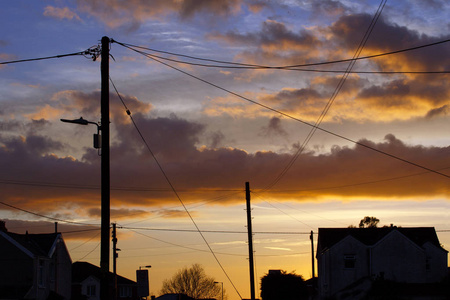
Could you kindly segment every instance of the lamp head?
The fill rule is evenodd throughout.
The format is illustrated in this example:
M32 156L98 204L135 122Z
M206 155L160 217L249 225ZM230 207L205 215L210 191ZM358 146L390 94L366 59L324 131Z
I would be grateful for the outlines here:
M81 117L78 119L71 120L65 119L59 119L63 122L76 124L83 125L88 125L89 122Z

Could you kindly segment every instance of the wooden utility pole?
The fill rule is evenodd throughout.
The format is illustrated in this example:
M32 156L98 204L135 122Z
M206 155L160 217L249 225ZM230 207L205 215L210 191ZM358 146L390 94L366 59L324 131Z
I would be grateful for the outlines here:
M312 229L310 234L311 246L311 252L312 270L312 279L313 287L314 287L315 269L315 265L314 248L314 241L313 232Z
M252 235L253 237L252 228L251 206L250 203L250 193L249 182L245 182L246 188L246 199L247 221L248 236L249 254L249 258L250 280L251 300L255 300L255 277L254 273L253 242Z
M117 245L117 238L116 223L113 223L112 239L113 247L113 268L114 280L114 284L113 299L117 299L118 294L117 277L117 261L118 255L117 250L118 252Z
M110 246L109 238L110 234L110 128L109 105L109 54L110 40L108 37L104 36L101 41L102 46L101 51L101 131L102 135L101 156L101 235L100 266L101 270L100 289L100 300L110 300L109 295L108 272L109 274Z

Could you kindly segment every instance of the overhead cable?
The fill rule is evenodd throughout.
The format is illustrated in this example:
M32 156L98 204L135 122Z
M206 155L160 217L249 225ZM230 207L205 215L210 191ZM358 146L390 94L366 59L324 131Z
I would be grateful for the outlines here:
M213 83L200 77L187 72L181 69L154 58L141 51L131 48L127 48L144 56L179 72L190 77L209 85L232 95L271 111L308 126L313 127L315 126L310 123L286 113L256 101ZM428 171L447 178L450 178L450 175L445 174L432 169L402 158L398 156L394 155L365 144L346 137L342 135L333 132L320 127L316 127L315 129L334 136L360 146L374 151L392 158L414 166Z
M111 78L109 79L112 85L120 100L124 106L129 117L147 149L153 158L158 167L166 181L181 204L198 232L209 249L211 253L227 278L241 299L242 298L239 292L229 276L221 263L198 226L191 214L182 200L179 194L172 183L159 161L152 150L151 150L150 146L143 135L130 112Z
M10 204L8 204L2 201L0 201L0 204L23 212L44 218L56 221L73 224L79 225L96 226L101 226L98 224L91 224L79 222L71 221L58 218L52 217L37 213L14 206Z
M0 62L0 65L14 64L17 63L30 62L44 60L74 56L81 55L89 58L94 60L95 61L98 57L100 53L100 49L99 46L94 46L84 51L66 54L57 55L45 57L33 58L17 60L8 61Z
M192 56L157 50L146 47L138 46L113 40L112 43L116 43L126 48L133 49L138 52L139 51L156 59L160 59L177 63L203 67L222 68L247 69L266 69L287 70L307 72L342 73L349 72L345 70L325 70L303 69L299 69L302 67L325 65L369 59L406 52L423 48L434 46L445 43L450 42L450 39L448 39L422 45L378 54L348 59L311 63L280 66L272 66L244 63L240 63L202 58ZM450 73L450 71L442 71L352 71L349 73L384 74L445 74ZM196 63L169 58L148 53L137 49L145 50L172 55L202 61L218 63L221 65L217 65Z
M370 24L366 30L362 39L356 50L352 59L347 67L345 74L340 78L339 82L328 101L315 123L312 127L302 144L297 151L292 157L288 163L284 168L272 182L265 188L266 190L270 189L280 181L290 169L303 151L305 150L309 142L312 138L328 112L342 88L352 69L363 49L384 7L387 0L383 0L380 4Z

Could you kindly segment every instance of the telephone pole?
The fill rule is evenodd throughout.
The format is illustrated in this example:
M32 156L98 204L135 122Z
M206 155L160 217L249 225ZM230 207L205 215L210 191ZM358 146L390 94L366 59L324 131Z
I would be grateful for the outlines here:
M101 41L102 46L101 51L101 127L102 137L101 160L101 235L100 266L101 270L100 289L100 300L109 300L109 287L108 280L110 253L110 244L109 240L110 232L110 129L109 106L109 54L110 40L108 37L104 36Z
M113 253L113 268L114 280L113 299L117 299L118 294L117 275L117 261L118 255L117 251L121 250L117 248L117 238L116 223L114 223L112 224L113 228L112 233Z
M254 256L253 249L253 242L252 235L253 237L252 228L252 219L251 215L250 196L250 191L249 182L245 182L246 190L246 199L247 221L248 236L249 254L249 261L250 277L251 299L251 300L255 300L255 286L254 263L253 254Z
M311 246L311 251L312 267L312 278L314 281L315 275L315 266L314 249L314 242L313 231L312 229L310 234Z

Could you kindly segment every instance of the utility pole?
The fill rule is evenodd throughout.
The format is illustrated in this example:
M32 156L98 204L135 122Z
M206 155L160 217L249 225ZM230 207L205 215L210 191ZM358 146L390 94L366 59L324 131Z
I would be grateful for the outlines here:
M109 54L110 40L108 37L104 36L101 41L102 46L101 51L101 127L102 137L101 160L101 235L100 266L101 270L100 289L100 300L109 300L109 287L108 280L110 253L110 245L109 241L110 231L110 129L109 106Z
M117 261L118 255L117 251L120 249L117 249L117 240L116 223L113 223L112 239L113 247L113 266L114 282L114 286L113 299L117 299L118 286L117 285Z
M312 278L313 290L315 287L314 281L315 275L315 265L314 248L314 242L313 235L313 231L312 229L310 234L311 246L311 251L312 269Z
M249 252L249 260L250 278L251 300L255 300L255 286L254 263L253 254L254 256L253 249L253 242L252 235L253 237L252 228L251 206L250 203L250 191L249 182L245 182L246 190L246 199L247 221L248 236Z

